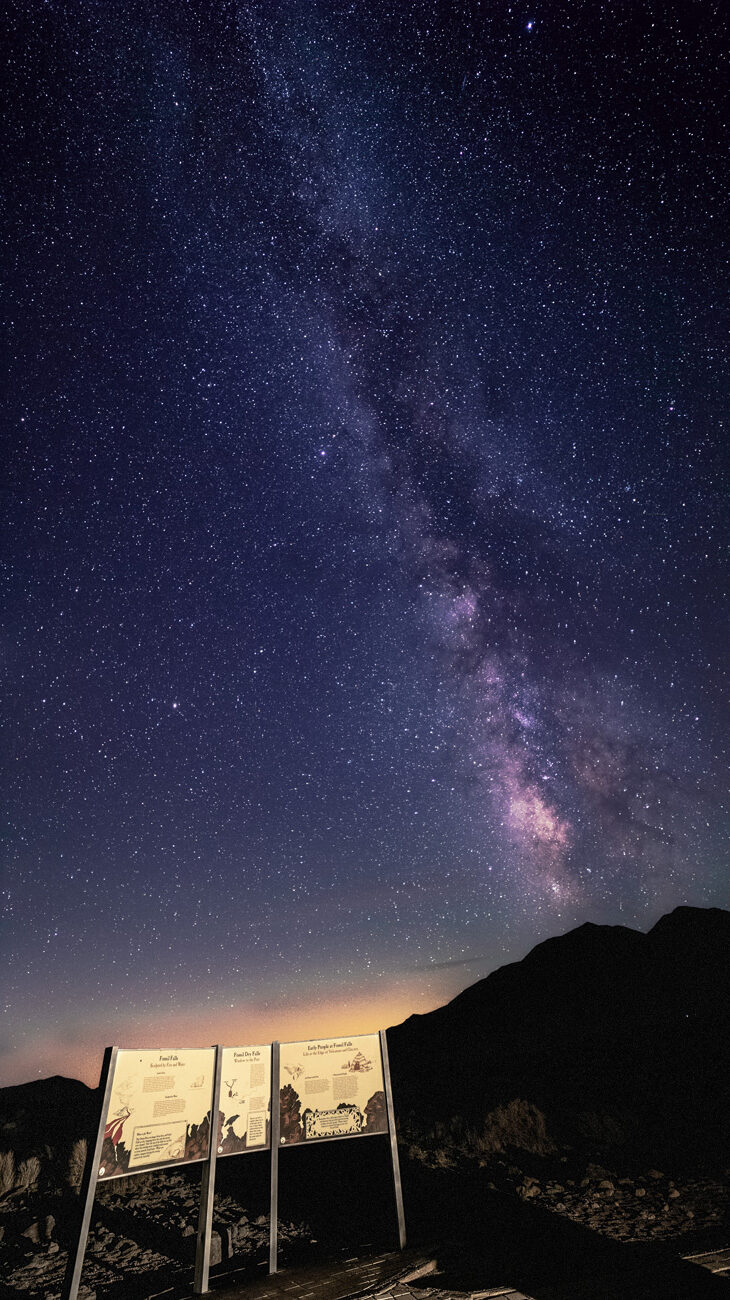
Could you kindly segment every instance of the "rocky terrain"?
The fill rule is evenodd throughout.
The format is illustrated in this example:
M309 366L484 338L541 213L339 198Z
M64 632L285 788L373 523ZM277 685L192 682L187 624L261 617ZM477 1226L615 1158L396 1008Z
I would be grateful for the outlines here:
M56 1077L0 1091L0 1166L0 1297L53 1300L60 1295L70 1243L79 1208L79 1192L86 1154L86 1140L80 1135L93 1129L98 1101L95 1091L76 1081ZM85 1299L149 1295L191 1280L197 1228L201 1165L186 1169L120 1178L98 1186L83 1278ZM268 1166L265 1154L219 1161L211 1263L215 1267L254 1265L268 1259ZM305 1224L282 1221L279 1228L283 1254L311 1240L311 1233Z
M726 955L730 948L730 913L683 908L660 921L647 936L621 927L586 926L538 946L522 961L501 969L431 1015L412 1018L388 1033L410 1239L433 1246L436 1237L515 1238L519 1251L537 1222L536 1257L544 1257L546 1243L572 1231L589 1254L595 1242L684 1253L721 1248L730 1242L725 1044L730 1003ZM51 1078L0 1092L0 1299L52 1300L60 1293L85 1157L84 1135L93 1130L98 1096L76 1080ZM147 1296L190 1284L197 1220L200 1165L168 1172L118 1179L99 1187L83 1280L87 1300ZM280 1235L284 1262L393 1237L386 1142L372 1138L358 1144L355 1165L350 1143L334 1143L283 1155ZM268 1158L261 1153L219 1160L214 1221L213 1268L265 1268L268 1236Z
M191 1282L199 1204L198 1176L173 1171L161 1174L116 1180L99 1188L83 1274L84 1298L142 1296ZM58 1300L66 1267L71 1207L66 1197L30 1190L16 1198L5 1199L0 1209L2 1278L0 1297L26 1296L28 1300ZM252 1216L233 1195L217 1193L211 1259L213 1267L235 1263L238 1268L268 1261L268 1214ZM284 1257L288 1247L307 1243L312 1235L305 1225L282 1222L279 1229Z
M535 1158L513 1147L506 1159L475 1157L456 1144L442 1142L429 1150L418 1143L408 1148L411 1160L419 1160L426 1168L450 1170L457 1174L476 1168L482 1173L484 1190L535 1205L611 1239L624 1242L675 1241L681 1250L702 1249L730 1241L730 1167L716 1174L678 1175L674 1177L654 1168L628 1175L619 1163L609 1168L574 1155L555 1158Z

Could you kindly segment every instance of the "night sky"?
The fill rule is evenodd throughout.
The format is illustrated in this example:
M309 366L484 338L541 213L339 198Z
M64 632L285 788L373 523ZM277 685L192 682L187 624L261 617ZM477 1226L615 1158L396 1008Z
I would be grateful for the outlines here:
M544 938L587 920L645 928L677 904L727 905L723 661L726 642L720 466L726 433L727 139L722 121L727 7L719 3L330 0L10 0L8 57L12 178L5 300L11 324L4 487L5 849L3 949L10 962L0 1068L4 1084L59 1072L96 1081L103 1046L192 1046L374 1030L435 1006Z

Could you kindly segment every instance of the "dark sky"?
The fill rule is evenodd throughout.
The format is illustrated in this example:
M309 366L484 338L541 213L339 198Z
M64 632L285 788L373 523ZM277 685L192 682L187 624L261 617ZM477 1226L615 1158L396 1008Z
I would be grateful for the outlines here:
M722 805L725 783L723 528L720 465L726 411L727 167L720 94L727 81L726 6L711 2L442 3L323 0L10 1L11 239L5 243L11 347L4 519L7 838L4 949L10 958L2 1081L60 1072L95 1078L103 1046L232 1044L374 1029L435 1005L543 938L586 920L646 928L677 903L727 904Z

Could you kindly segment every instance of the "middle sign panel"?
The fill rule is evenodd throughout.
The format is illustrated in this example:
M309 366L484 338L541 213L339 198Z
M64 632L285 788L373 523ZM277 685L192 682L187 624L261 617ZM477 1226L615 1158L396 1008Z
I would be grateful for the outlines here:
M271 1054L271 1045L249 1046L222 1048L221 1075L219 1102L217 1155L222 1156L269 1148L270 1140Z
M379 1035L373 1034L346 1038L287 1043L280 1044L280 1139L281 1145L374 1134L387 1132L387 1115Z

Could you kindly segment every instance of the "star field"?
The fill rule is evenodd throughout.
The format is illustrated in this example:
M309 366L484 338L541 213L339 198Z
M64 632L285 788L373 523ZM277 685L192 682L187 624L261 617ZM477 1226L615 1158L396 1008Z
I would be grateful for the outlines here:
M647 927L677 903L727 905L724 504L720 471L729 391L722 357L728 180L720 94L727 77L724 11L717 3L393 3L298 0L134 5L33 0L9 6L10 236L4 243L11 374L6 412L4 783L9 827L3 879L6 1025L3 1082L63 1071L94 1080L103 1046L232 1043L374 1029L435 1005L545 937L585 920Z

